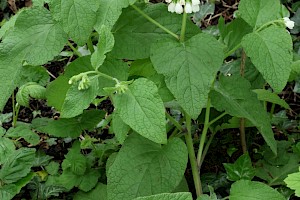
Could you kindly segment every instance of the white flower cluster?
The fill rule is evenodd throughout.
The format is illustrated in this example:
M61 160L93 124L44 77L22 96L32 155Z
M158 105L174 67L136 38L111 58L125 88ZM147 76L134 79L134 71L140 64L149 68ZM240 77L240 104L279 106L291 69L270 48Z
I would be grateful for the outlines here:
M164 0L169 4L168 7L168 11L174 13L174 12L178 14L182 14L184 12L189 13L198 12L200 9L200 0Z
M284 17L283 19L285 24L287 28L292 29L294 28L295 22L291 20L287 17Z

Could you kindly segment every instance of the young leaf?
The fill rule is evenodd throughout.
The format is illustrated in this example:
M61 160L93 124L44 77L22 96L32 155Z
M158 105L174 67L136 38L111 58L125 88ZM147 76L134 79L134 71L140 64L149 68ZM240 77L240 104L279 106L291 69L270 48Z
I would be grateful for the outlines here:
M286 30L280 27L271 26L259 32L252 33L245 36L242 41L242 45L246 53L250 58L253 63L258 70L263 76L264 78L276 92L280 92L285 86L288 80L291 70L290 66L292 62L292 50L293 48L291 36L289 34ZM276 32L276 35L273 33Z
M0 45L0 74L4 74L0 80L0 89L1 93L0 100L0 110L2 110L7 100L13 91L19 80L23 60L32 65L40 65L50 60L62 50L67 39L65 34L62 29L61 25L52 20L52 17L49 11L44 8L36 7L34 8L25 10L20 13L16 21L14 29L3 40ZM34 34L34 42L31 40Z
M45 168L48 174L52 175L56 175L58 174L59 166L60 166L59 163L55 162L56 161L51 161Z
M131 134L126 140L113 163L109 168L107 173L108 181L107 189L108 193L108 199L115 200L115 199L130 200L136 197L142 196L146 196L160 193L171 192L174 190L181 180L185 170L187 162L187 148L181 139L177 138L173 138L169 140L167 145L160 145L142 137L137 134Z
M7 159L2 166L0 170L0 179L3 183L7 183L7 184L16 182L22 178L26 176L27 176L31 169L35 155L35 149L23 148L21 148L17 150L8 155Z
M231 186L230 193L230 197L229 195L230 200L247 200L251 199L260 200L272 199L281 200L285 200L285 197L280 194L280 193L269 186L263 183L246 180L241 180L236 182Z
M106 57L105 54L109 52L113 49L114 45L114 37L110 30L106 26L102 26L98 32L99 32L99 37L98 41L97 48L91 57L91 63L93 67L93 68L97 70L103 63Z
M270 21L281 18L280 12L281 10L281 5L279 0L262 0L264 1L258 0L250 0L252 1L246 0L241 0L239 4L239 5L238 9L242 18L249 24L254 28L262 25Z
M41 99L45 99L46 88L38 84L33 82L29 82L24 85L21 86L18 91L16 95L16 101L22 106L29 107L29 104L30 98Z
M136 80L129 86L125 93L118 94L114 95L113 99L115 107L119 115L123 121L127 124L134 130L141 135L157 143L165 144L167 141L165 117L165 109L162 101L158 93L157 88L154 83L144 78L141 78Z
M216 82L214 89L214 91L211 91L211 98L212 104L217 110L222 111L224 110L231 115L237 117L243 117L248 119L252 124L256 126L262 135L266 142L270 147L272 151L276 154L277 150L277 146L272 129L270 119L268 113L264 109L261 103L257 98L255 93L250 90L250 83L245 79L241 77L237 76L231 76L229 77L221 77L219 82Z
M223 163L227 173L227 178L232 181L245 180L251 180L255 175L255 171L252 165L252 164L251 160L248 154L244 154L237 159L234 164L227 163Z
M65 31L76 43L80 45L84 45L87 41L92 31L96 21L96 16L97 18L96 12L100 5L98 0L91 0L87 1L77 0L55 0L50 4L53 4L52 11L55 15L59 15L59 20L61 21Z
M159 28L141 15L135 10L129 7L123 11L119 21L115 25L113 29L115 40L115 46L112 52L113 55L121 59L125 58L134 60L138 59L147 58L150 56L150 48L153 43L159 40L169 38L174 38L169 34ZM159 23L166 27L166 28L179 35L181 28L181 15L170 15L165 4L160 3L158 4L147 4L147 6L141 9L148 15ZM198 27L193 24L190 20L188 20L186 30L186 37L189 38L199 33L200 31Z
M38 84L38 85L45 86L48 84L50 79L46 69L44 67L40 66L34 66L26 65L28 66L23 66L21 70L21 76L20 80L18 84L20 86L24 85L29 82L34 82Z
M118 19L122 12L122 9L127 7L130 5L134 4L137 0L109 0L111 1L103 0L98 0L100 6L97 12L97 20L95 25L95 29L98 30L100 30L101 26L104 25L111 29Z
M168 87L184 110L193 118L197 118L207 101L209 91L213 81L223 61L223 50L221 44L216 41L212 36L205 34L199 34L184 42L186 43L180 43L174 40L166 40L160 41L152 45L151 50L151 60L157 72L164 75L167 87Z
M289 174L287 178L285 180L284 178L284 182L288 185L287 186L290 188L294 190L295 190L295 195L298 197L300 197L300 172L297 172L298 173ZM299 170L300 171L300 167Z
M271 92L272 91L261 89L255 89L257 90L252 90L259 96L257 96L259 100L263 101L267 101L281 106L282 107L286 109L290 109L289 105L282 99L276 94Z
M134 200L191 200L193 199L191 193L187 192L183 192L179 193L165 193L154 195L142 197L135 198Z

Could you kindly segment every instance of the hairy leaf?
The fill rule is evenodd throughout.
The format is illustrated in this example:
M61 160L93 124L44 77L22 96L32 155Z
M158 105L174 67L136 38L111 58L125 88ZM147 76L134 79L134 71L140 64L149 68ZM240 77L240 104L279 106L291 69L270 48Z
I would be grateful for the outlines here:
M29 104L30 98L41 99L45 99L46 88L38 84L33 82L29 82L24 85L21 86L18 91L16 95L16 101L22 106L29 107Z
M0 89L1 93L0 102L0 110L2 110L7 100L17 85L20 78L20 73L23 60L32 65L40 65L50 60L62 50L66 41L66 36L62 29L61 25L52 20L51 14L47 9L39 7L34 8L25 10L20 13L15 23L14 29L3 40L0 44L0 74L4 74L0 80Z
M13 127L8 130L6 134L6 137L10 137L20 139L18 138L23 138L29 143L33 145L37 145L40 141L40 139L39 135L34 132L30 129L30 127L22 125L20 125L18 126L13 128Z
M223 52L222 47L212 36L205 34L198 34L185 42L184 44L174 40L163 40L152 45L151 50L151 60L157 72L164 75L167 87L168 87L184 110L193 118L197 118L207 101L209 91L213 81L223 61Z
M258 95L258 99L262 101L265 101L273 103L279 105L284 108L286 109L290 109L289 105L282 99L276 94L271 92L272 91L261 89L255 89L257 90L252 90Z
M180 193L165 193L154 195L144 197L140 197L133 199L136 200L191 200L193 199L191 193L187 192L182 192Z
M287 186L290 188L294 190L295 190L295 195L298 197L300 197L300 172L297 172L298 173L289 174L287 178L283 181L287 184ZM300 167L299 170L300 171Z
M221 77L220 81L215 83L214 91L211 92L211 100L213 105L217 110L222 111L224 110L231 115L236 117L240 117L247 118L252 124L256 126L262 135L266 142L270 147L272 151L276 154L277 150L276 143L272 129L270 119L268 113L264 109L261 103L257 98L256 94L250 90L250 83L245 79L241 77L237 76L233 76L229 77Z
M242 45L246 53L250 58L253 63L258 70L263 76L264 78L276 92L280 92L285 86L287 82L290 75L291 70L292 56L292 50L293 48L291 36L289 34L284 28L271 26L259 32L252 33L245 36L242 41ZM276 35L273 34L276 33Z
M241 180L236 182L232 185L230 192L230 197L229 195L230 200L258 200L274 199L279 200L283 200L286 198L280 194L280 193L264 183L251 181L245 180Z
M107 175L108 179L108 184L107 188L108 192L108 199L115 200L115 199L130 200L140 196L146 196L155 194L172 192L174 190L181 180L185 170L187 162L187 150L185 145L181 139L177 138L173 138L169 140L167 145L160 145L142 137L137 134L131 134L126 140L113 163L108 169Z
M157 88L154 83L144 78L141 78L134 81L128 88L125 93L117 94L113 96L114 104L119 115L123 121L127 124L134 130L141 135L157 143L165 144L167 140L165 120L165 109L162 101L158 93Z

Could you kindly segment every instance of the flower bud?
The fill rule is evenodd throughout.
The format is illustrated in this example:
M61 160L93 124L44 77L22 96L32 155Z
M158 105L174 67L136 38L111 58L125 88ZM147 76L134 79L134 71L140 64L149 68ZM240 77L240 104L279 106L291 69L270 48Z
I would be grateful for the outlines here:
M186 13L192 13L193 12L192 8L192 4L189 2L186 3L184 8Z
M178 1L175 6L175 12L178 14L182 14L183 12L183 7L182 6Z
M171 2L168 6L168 11L172 13L176 12L175 11L175 3Z
M292 29L294 28L295 22L291 20L287 17L284 17L283 19L285 24L287 28Z

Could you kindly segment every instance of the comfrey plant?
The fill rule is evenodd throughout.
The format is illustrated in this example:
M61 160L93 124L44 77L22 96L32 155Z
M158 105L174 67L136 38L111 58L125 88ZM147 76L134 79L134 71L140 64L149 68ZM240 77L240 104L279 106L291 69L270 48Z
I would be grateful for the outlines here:
M199 11L201 4L199 0L166 0L167 5L163 3L153 4L135 0L93 0L89 1L73 0L51 0L49 1L35 1L32 8L23 9L1 28L0 61L0 111L4 108L7 101L16 88L20 88L16 98L18 105L28 106L30 98L46 99L48 105L60 113L60 119L56 120L40 118L33 120L32 124L24 126L32 135L32 130L63 138L81 139L81 143L75 141L62 163L52 163L47 172L48 178L43 186L53 186L62 191L70 191L75 187L80 190L73 199L106 199L110 200L155 199L180 199L193 200L192 193L187 190L185 176L188 160L192 171L194 197L198 199L218 199L211 187L209 196L205 193L201 171L205 156L216 133L228 128L239 128L244 155L234 164L224 165L231 185L230 193L225 199L237 200L244 199L255 199L259 200L272 199L286 199L280 192L261 182L251 181L256 174L247 152L246 127L253 127L263 138L271 156L276 157L279 149L272 130L271 117L275 109L268 110L268 103L277 104L287 109L286 103L276 95L285 87L294 66L292 38L285 28L293 29L294 23L287 18L287 9L277 0L240 0L237 16L232 22L226 24L222 16L217 25L218 35L212 35L203 31L189 20L190 14ZM11 199L32 179L31 162L34 152L27 149L15 150L14 144L10 142L5 153L10 159L0 153L0 196L4 199ZM25 82L22 74L38 74L39 70L46 71L40 66L53 61L65 49L72 49L75 59L66 66L63 73L49 83L43 83L40 78L28 76ZM115 139L104 144L84 133L89 130L108 126ZM98 103L108 98L113 105L114 111L106 113L97 108ZM21 164L25 160L24 170L20 170L14 162L15 151ZM78 50L78 46L86 46L91 54L83 56ZM16 137L18 127L15 122L16 127L4 134ZM80 151L88 147L92 153L84 155ZM287 178L290 188L296 188ZM287 174L280 177L282 183ZM201 130L198 136L194 129ZM14 95L12 104L16 105Z

